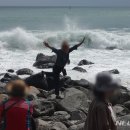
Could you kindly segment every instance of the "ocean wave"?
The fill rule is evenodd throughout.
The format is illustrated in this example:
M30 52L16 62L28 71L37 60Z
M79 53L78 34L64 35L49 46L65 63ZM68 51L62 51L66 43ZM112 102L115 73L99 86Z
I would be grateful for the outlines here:
M14 50L12 49L26 50L31 49L36 50L41 48L42 46L42 41L44 40L48 40L53 46L57 46L58 47L61 43L65 39L69 41L71 45L73 45L77 43L85 36L86 38L84 47L87 48L101 49L105 49L107 47L111 47L113 46L119 49L125 49L129 50L130 48L130 36L129 38L130 33L129 32L121 31L110 31L90 29L86 30L80 29L72 30L54 31L44 31L42 32L41 30L33 31L29 31L19 27L8 31L1 31L0 34L0 48Z

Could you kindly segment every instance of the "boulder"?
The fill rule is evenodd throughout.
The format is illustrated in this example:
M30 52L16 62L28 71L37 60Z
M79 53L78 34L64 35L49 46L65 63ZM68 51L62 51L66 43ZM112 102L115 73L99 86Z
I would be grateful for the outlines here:
M7 72L12 73L16 72L12 69L8 69Z
M42 119L46 121L51 121L64 122L70 119L70 114L69 114L65 111L56 111L53 116L43 116Z
M78 63L78 66L87 65L95 64L92 62L88 61L84 59L82 60Z
M69 114L71 114L71 120L86 120L87 117L85 113L80 110L75 110L77 111L73 111Z
M33 71L32 70L27 68L22 68L24 69L21 69L17 71L16 70L17 75L33 75Z
M48 130L69 130L67 128L63 123L59 122L51 122L50 125L50 129Z
M130 113L130 111L122 105L115 105L113 108L113 109L116 114L116 115L120 117L120 116L124 116Z
M36 62L32 65L38 68L44 69L45 68L49 68L53 67L54 64L56 60L56 56L55 55L51 56L47 56L41 53L37 55L36 60Z
M54 114L55 108L54 103L50 101L48 101L44 99L38 99L34 101L35 111L34 115L37 117L42 116L52 116Z
M128 101L124 103L124 106L130 110L130 101Z
M59 101L57 101L57 105L58 103L60 107L61 105L61 109L65 110L69 112L75 111L79 109L84 109L84 110L88 109L89 105L88 104L88 98L86 94L79 90L74 88L67 88L64 93L64 99L63 99Z
M86 70L80 67L75 67L71 70L74 70L85 73L88 72Z
M67 130L84 130L84 123L82 123L80 124L74 125L68 128L70 129Z
M118 48L115 46L109 46L111 47L106 47L107 50L113 50Z
M130 100L130 91L129 91L126 89L119 89L117 93L112 97L111 96L111 101L113 105L120 104L124 104L122 103L126 102Z
M74 86L79 86L83 87L87 89L93 89L93 84L86 80L87 79L82 79L80 80L72 80L67 84Z
M36 129L39 130L49 130L50 127L48 122L44 121L40 119L37 119L36 122Z
M45 89L43 90L48 90L48 86L47 81L45 77L45 73L44 72L40 72L40 73L33 75L25 79L25 81L27 84L27 85L31 86L35 86L36 88Z
M8 82L12 80L16 80L21 79L16 75L8 73L7 72L1 80L1 82L7 83Z

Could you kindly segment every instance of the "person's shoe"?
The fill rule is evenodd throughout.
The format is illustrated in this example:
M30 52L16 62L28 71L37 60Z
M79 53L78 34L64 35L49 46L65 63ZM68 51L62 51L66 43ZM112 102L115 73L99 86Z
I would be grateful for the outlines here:
M56 96L56 99L61 99L59 100L64 99L60 96Z

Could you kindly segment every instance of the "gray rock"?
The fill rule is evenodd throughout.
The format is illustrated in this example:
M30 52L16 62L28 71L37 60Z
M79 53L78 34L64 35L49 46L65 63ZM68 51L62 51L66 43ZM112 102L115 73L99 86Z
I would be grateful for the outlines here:
M17 75L33 75L33 71L32 70L27 68L22 68L24 69L21 69L17 71L16 70Z
M87 79L82 79L80 80L71 80L71 82L69 82L69 85L75 86L79 86L83 87L87 89L93 89L93 84L86 80Z
M8 69L7 72L12 73L16 72L12 69Z
M41 69L48 68L52 68L56 60L56 56L55 55L51 56L47 56L41 53L37 55L36 60L36 62L32 65L34 66Z
M130 110L130 101L128 101L124 103L124 106Z
M113 50L118 48L115 46L109 46L111 47L106 47L107 50Z
M124 104L122 103L126 102L130 100L130 91L123 89L119 89L117 93L111 98L111 101L113 105L120 104Z
M115 110L116 115L120 117L120 116L124 116L130 113L130 111L122 105L115 105L113 108L114 112Z
M71 70L74 70L85 73L88 72L86 70L80 67L75 67Z
M82 123L80 124L71 126L68 130L84 130L84 123Z
M78 66L87 65L95 64L92 62L88 61L84 59L82 60L78 63Z
M55 110L55 107L53 102L45 100L46 99L37 99L39 100L35 100L34 103L35 107L35 111L34 115L37 116L52 116Z
M107 71L113 74L119 74L120 72L116 69L112 69L114 70Z
M65 96L63 100L57 102L61 107L62 108L67 111L70 112L75 111L81 108L85 110L86 109L89 107L88 104L87 99L88 101L88 98L86 94L79 90L74 88L70 88L66 89L66 90L64 94L64 96Z
M63 123L59 122L51 122L50 125L50 129L48 130L69 130L67 128Z

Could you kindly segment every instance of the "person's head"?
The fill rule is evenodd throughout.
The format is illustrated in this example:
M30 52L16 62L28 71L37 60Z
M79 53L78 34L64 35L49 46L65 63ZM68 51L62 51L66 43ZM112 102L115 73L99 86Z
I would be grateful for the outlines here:
M106 72L101 72L103 73L99 73L96 78L96 81L94 89L94 93L95 97L103 99L107 99L105 98L109 99L112 95L113 97L114 92L116 91L119 86L119 84L112 78L111 74Z
M68 53L69 51L69 45L68 41L64 40L62 43L61 48L65 53Z
M13 97L24 98L27 94L29 88L23 80L15 80L10 82L9 82L7 86L6 87L8 93L10 97Z

